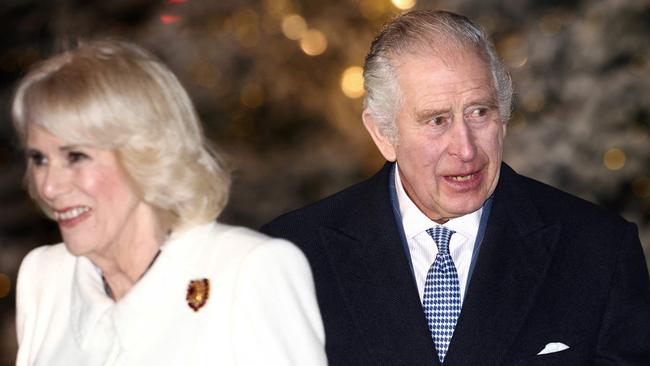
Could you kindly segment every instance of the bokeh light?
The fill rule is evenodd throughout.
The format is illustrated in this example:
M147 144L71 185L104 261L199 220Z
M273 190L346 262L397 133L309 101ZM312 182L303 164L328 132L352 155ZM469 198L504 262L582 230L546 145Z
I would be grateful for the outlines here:
M177 23L181 21L183 19L182 16L167 14L164 14L160 15L160 20L163 24L167 25Z
M320 31L313 29L309 29L304 35L300 41L300 46L304 53L311 56L316 56L322 54L327 48L327 40L324 34Z
M10 293L11 289L11 281L10 277L6 274L4 273L0 273L0 299L4 298L5 297Z
M215 64L205 61L193 69L194 79L197 84L205 88L210 89L216 88L220 82L222 77L221 73Z
M619 170L625 166L626 160L626 155L624 151L618 148L612 148L605 152L603 159L603 163L606 168L610 170Z
M260 40L259 19L259 15L252 9L247 7L243 7L234 14L231 20L237 41L245 48L252 48L257 46Z
M300 40L304 35L307 31L307 24L304 18L299 15L295 14L291 14L283 17L281 28L283 33L288 39L295 40Z
M363 17L370 20L375 20L381 18L388 10L388 3L384 1L370 0L362 0L359 4L360 11Z
M264 6L267 12L274 17L279 18L286 12L289 5L287 0L264 0Z
M542 111L546 103L545 96L542 91L538 90L530 90L523 95L522 102L522 106L527 112L531 112L533 113Z
M256 108L260 106L264 101L265 95L263 90L261 86L255 83L250 83L243 86L240 95L240 100L242 104L246 107L251 108Z
M413 8L416 4L416 0L391 0L394 6L398 8L398 9L405 10Z
M364 87L363 68L359 66L351 66L346 68L342 74L340 82L341 88L343 92L347 97L352 98L358 98L364 95Z
M513 34L502 39L498 44L498 49L499 53L506 64L508 66L512 68L518 68L526 65L528 61L528 57L526 53L525 40L520 34Z

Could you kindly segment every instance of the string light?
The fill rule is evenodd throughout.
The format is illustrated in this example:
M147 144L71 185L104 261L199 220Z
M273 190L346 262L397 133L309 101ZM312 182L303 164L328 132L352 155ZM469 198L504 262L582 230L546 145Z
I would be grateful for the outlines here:
M283 17L281 28L283 33L288 39L295 40L299 40L303 37L307 30L307 24L304 18L299 15L295 14L291 14Z
M341 88L343 92L347 97L352 98L358 98L364 95L364 86L363 69L358 66L351 66L346 68L342 74L340 82Z
M619 170L625 166L626 160L626 155L624 151L620 149L616 148L612 148L605 152L603 159L603 163L606 168L610 170Z
M416 4L416 0L391 0L394 6L401 10L407 10L413 8Z
M240 95L240 100L243 105L249 108L253 109L259 107L263 103L265 95L263 89L257 84L250 83L252 84L246 84L242 89Z
M300 41L300 46L304 53L311 56L316 56L322 54L327 48L327 40L324 34L316 29L311 29L306 31L304 35Z

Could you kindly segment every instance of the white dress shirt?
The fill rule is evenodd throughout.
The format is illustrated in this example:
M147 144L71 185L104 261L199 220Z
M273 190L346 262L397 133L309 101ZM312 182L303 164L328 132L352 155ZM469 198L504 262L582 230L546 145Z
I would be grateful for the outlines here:
M399 165L395 169L395 185L403 227L413 266L414 274L420 298L422 301L427 274L437 255L438 249L436 244L426 230L433 227L441 225L428 218L414 203L407 195L402 185L399 173ZM448 221L443 226L454 231L449 244L449 249L459 277L461 304L463 303L468 279L468 275L483 208L482 207L476 211Z
M126 295L116 303L107 297L99 271L86 257L73 257L62 244L40 247L32 251L22 262L17 287L17 329L19 345L17 365L226 365L326 365L324 331L317 304L310 269L301 251L283 239L274 239L247 229L211 223L174 235L161 247L161 252L154 264ZM195 311L189 307L186 298L190 281L209 279L209 294L204 306Z

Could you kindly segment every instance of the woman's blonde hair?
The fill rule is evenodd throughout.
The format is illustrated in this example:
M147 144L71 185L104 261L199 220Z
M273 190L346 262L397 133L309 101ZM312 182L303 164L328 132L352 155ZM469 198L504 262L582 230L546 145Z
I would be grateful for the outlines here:
M172 217L172 228L177 229L214 220L226 205L230 184L230 173L224 168L222 160L207 144L197 114L187 93L172 72L152 54L131 43L111 40L84 42L72 50L58 54L36 65L20 82L15 93L12 105L13 122L19 137L25 143L28 124L34 123L69 143L114 150L126 172L144 201ZM27 184L33 198L50 214L44 203L40 201L27 174Z

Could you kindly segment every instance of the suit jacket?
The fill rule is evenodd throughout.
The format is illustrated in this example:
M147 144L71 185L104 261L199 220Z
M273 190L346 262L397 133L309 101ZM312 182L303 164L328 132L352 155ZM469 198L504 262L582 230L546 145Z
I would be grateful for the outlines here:
M37 248L25 258L20 269L17 292L17 327L19 342L17 365L238 365L326 365L323 328L317 305L311 273L304 255L294 246L283 240L272 239L247 229L217 224L206 224L172 236L163 246L154 264L126 295L116 303L106 297L99 271L88 259L71 255L62 244ZM190 308L186 300L190 280L209 279L208 299L196 312Z
M636 226L594 205L522 176L503 164L484 236L452 341L445 359L445 365L650 365L650 282ZM415 284L389 199L388 180L391 163L387 165L370 179L316 203L280 217L263 227L264 232L291 240L304 251L312 268L327 339L326 348L330 365L409 365L439 365ZM560 341L571 348L557 353L537 355L547 344Z

